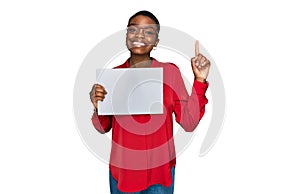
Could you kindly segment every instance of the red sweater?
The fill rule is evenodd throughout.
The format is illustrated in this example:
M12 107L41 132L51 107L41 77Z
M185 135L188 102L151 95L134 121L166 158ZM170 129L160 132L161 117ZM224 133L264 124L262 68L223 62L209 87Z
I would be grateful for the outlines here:
M178 67L170 63L162 63L152 58L151 68L159 67L163 67L163 97L164 109L163 114L143 115L125 115L104 116L93 113L92 120L94 126L99 132L104 133L108 132L112 127L112 148L110 158L110 170L113 176L118 182L118 189L124 192L135 192L143 190L154 184L161 184L165 186L170 186L172 182L170 170L176 163L176 156L173 135L173 112L175 115L176 121L182 126L185 131L190 132L196 128L205 111L205 105L208 101L205 94L209 83L202 83L194 80L191 96L189 96L186 89ZM124 64L115 68L129 68L128 59Z

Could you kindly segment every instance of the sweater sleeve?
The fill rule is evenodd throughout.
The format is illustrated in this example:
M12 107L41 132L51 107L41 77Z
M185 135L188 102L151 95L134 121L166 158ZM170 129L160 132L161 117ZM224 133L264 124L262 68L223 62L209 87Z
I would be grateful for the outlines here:
M190 132L194 130L203 116L205 112L205 106L208 102L207 97L206 99L205 93L208 87L208 82L204 83L194 80L191 95L189 96L187 92L182 78L179 69L178 70L174 77L176 81L173 88L173 100L174 98L173 106L174 114L175 112L176 122L182 126L185 131Z
M100 115L99 115L95 112L94 112L91 119L94 127L96 127L94 128L100 132L100 133L104 133L109 132L112 126L112 116Z

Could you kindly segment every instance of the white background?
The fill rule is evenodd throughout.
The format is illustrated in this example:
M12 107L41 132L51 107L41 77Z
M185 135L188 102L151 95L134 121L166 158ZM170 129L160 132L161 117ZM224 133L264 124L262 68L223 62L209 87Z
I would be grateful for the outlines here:
M226 92L226 117L221 135L212 150L205 157L198 157L200 145L197 141L200 134L199 129L193 143L178 159L176 174L175 193L180 194L185 192L210 194L229 193L300 193L300 166L299 98L299 60L300 42L299 7L296 1L287 0L283 1L213 1L154 1L34 1L0 1L0 62L1 66L0 77L1 98L0 147L1 152L0 179L0 193L108 193L108 166L89 152L79 136L74 119L72 103L74 81L78 70L85 56L97 43L125 26L129 17L138 10L145 9L151 11L158 17L162 25L173 27L186 32L199 40L214 58L222 75Z

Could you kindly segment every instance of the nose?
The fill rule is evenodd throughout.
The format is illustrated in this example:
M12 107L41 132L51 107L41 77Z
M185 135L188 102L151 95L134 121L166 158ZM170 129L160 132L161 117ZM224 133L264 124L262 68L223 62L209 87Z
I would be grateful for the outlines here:
M136 33L136 37L144 37L144 34L143 29L139 29L137 35Z

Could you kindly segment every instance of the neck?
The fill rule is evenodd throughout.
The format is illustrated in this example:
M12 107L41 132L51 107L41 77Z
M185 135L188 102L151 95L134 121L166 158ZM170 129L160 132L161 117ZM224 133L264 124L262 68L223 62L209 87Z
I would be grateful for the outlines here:
M149 67L151 64L151 59L149 54L145 55L134 55L132 54L129 60L130 67Z

